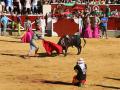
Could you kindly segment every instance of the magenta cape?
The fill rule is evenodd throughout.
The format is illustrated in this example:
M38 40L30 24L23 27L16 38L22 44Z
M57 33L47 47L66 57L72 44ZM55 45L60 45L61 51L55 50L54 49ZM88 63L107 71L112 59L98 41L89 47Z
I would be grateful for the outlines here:
M29 43L32 38L33 34L33 33L32 29L30 29L27 31L26 32L22 37L21 39L22 41L22 43Z
M100 35L98 26L97 25L94 29L92 35L93 33L93 38L99 38Z
M92 38L92 32L91 27L92 26L88 25L85 31L84 37L87 38Z
M61 54L62 52L62 47L59 45L49 41L45 40L43 40L43 46L45 49L47 54L50 55L53 53L51 52L55 50L57 53L57 54Z

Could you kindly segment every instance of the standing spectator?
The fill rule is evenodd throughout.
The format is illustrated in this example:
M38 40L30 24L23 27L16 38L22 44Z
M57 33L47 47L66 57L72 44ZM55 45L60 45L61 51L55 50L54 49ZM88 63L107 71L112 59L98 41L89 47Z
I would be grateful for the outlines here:
M6 9L9 14L10 13L13 11L13 0L6 0L6 6L7 4Z
M26 10L25 4L26 4L25 0L20 0L21 8L21 14L25 14Z
M41 32L41 21L39 16L38 16L35 21L35 24L36 30L40 30Z
M106 16L106 17L110 17L111 15L111 11L109 5L106 6L106 12L105 10Z
M1 7L2 11L3 13L5 9L5 4L4 0L1 0L2 9Z
M21 31L20 27L21 23L21 18L18 14L17 16L17 23L18 35L19 37L21 35Z
M26 13L29 14L31 13L31 0L25 0L25 3Z
M77 86L81 86L80 87L84 86L84 85L86 81L86 77L87 65L86 65L84 60L82 59L84 58L80 58L77 62L75 66L74 65L74 69L77 74L77 75L74 76L73 79L72 83Z
M7 16L6 18L5 12L2 16L1 21L0 19L2 28L1 32L2 30L1 35L6 35L7 26L8 24L8 20L9 20Z
M105 16L105 13L104 15L101 19L101 24L100 25L102 33L102 37L101 35L102 39L105 33L106 39L108 38L107 35L107 27L108 17Z
M0 23L0 37L1 35L1 21ZM1 11L0 13L0 20L1 18Z
M19 6L19 12L21 15L22 7L20 0L18 0Z
M37 8L38 6L37 11L38 15L39 14L43 12L43 1L42 0L38 0Z
M82 33L83 23L82 15L79 15L78 19L79 25L79 33L81 34Z
M45 32L46 24L45 19L43 15L40 17L41 22L42 34L42 38L44 38L45 34Z
M14 32L15 26L15 21L14 14L11 14L12 18L11 16L11 22L10 27L11 25L11 30L10 35L12 35L13 30Z
M37 14L37 8L38 10L37 4L38 6L38 0L33 0L32 3L32 12L33 14Z
M72 0L64 0L68 3L72 2Z
M26 31L30 28L32 28L32 26L31 21L30 21L28 16L27 15L24 23L24 28Z
M20 0L15 0L14 3L14 13L18 12L16 13L19 14L21 13L21 8L22 10Z

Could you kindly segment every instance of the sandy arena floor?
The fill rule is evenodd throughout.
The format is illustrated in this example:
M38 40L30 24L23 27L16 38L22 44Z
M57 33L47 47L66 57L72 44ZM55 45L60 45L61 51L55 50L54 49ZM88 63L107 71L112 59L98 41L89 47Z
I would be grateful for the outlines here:
M20 40L15 37L0 37L0 90L120 90L120 38L99 39L86 39L87 41L86 47L83 49L81 55L76 55L77 51L76 49L71 47L68 52L68 56L65 57L62 55L57 56L53 57L49 57L45 55L45 51L42 45L42 41L37 41L40 47L39 52L41 57L37 57L25 58L22 56L26 55L29 49L29 44L21 43L20 44ZM86 62L88 67L87 74L87 81L85 87L78 87L71 85L72 78L75 73L73 69L74 65L75 65L77 60L80 56L84 58ZM59 38L57 37L46 37L45 39L52 41L56 43L57 42Z

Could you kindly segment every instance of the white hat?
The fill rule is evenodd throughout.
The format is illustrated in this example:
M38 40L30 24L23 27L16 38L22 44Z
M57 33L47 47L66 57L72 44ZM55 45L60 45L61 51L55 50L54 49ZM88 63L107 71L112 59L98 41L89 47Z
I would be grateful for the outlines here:
M84 63L84 59L83 58L79 58L77 62L79 64Z

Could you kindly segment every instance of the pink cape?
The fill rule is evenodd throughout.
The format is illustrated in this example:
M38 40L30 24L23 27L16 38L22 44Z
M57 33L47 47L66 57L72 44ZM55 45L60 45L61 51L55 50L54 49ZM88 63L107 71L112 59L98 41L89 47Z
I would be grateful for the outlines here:
M99 29L97 25L94 29L92 35L93 33L93 38L99 38Z
M85 31L84 37L87 38L92 38L92 32L91 27L92 26L88 25Z
M53 53L51 52L55 50L57 53L57 54L61 54L62 52L62 47L59 45L49 41L45 40L43 40L43 46L45 49L47 54L50 55Z
M33 34L33 33L32 29L28 29L28 31L26 31L26 32L21 39L22 41L22 43L29 43L32 38Z

